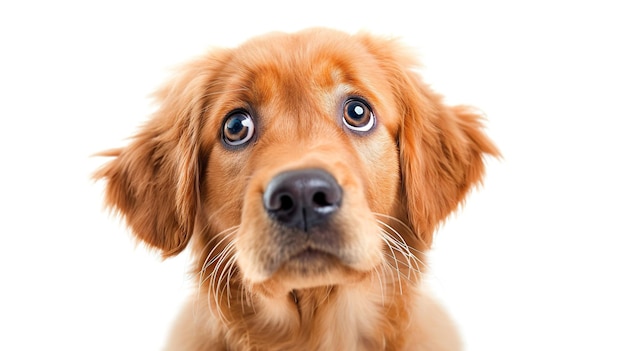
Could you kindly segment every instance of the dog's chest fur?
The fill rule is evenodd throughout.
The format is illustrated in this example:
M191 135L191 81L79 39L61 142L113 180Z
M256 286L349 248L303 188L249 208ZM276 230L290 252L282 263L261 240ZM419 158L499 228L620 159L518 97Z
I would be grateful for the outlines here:
M246 344L233 345L228 342L230 350L343 350L347 351L368 350L394 350L405 339L400 331L406 327L406 313L400 312L405 310L406 306L398 306L399 299L384 300L384 294L374 293L371 288L346 287L336 288L319 288L293 292L289 298L271 301L265 298L258 300L255 307L258 311L243 322L248 328L227 331L226 338L233 340L247 340ZM262 330L262 333L249 334L250 330ZM240 333L249 333L242 339Z

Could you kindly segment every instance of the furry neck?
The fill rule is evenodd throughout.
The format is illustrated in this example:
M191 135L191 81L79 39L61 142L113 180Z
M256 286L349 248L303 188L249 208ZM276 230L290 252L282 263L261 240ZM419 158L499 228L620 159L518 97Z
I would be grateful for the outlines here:
M397 345L402 343L402 332L407 326L407 307L404 302L411 298L396 296L399 292L397 284L389 286L384 285L376 278L349 285L312 288L292 291L285 296L278 297L270 296L262 291L247 292L241 291L247 296L239 296L239 304L231 300L230 307L223 304L219 307L223 316L223 330L228 344L235 350L381 350L388 349L389 344ZM405 284L403 294L409 294L413 289Z

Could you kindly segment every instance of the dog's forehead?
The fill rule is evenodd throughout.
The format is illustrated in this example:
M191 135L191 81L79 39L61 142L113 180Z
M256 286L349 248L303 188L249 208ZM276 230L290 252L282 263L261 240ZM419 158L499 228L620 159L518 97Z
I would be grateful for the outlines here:
M288 99L293 106L321 102L309 100L316 98L321 98L329 94L345 93L363 95L373 95L371 87L377 73L375 59L358 39L347 35L333 36L326 32L273 35L252 40L233 51L233 59L230 64L234 80L247 100L258 105L268 105L275 102L278 97Z

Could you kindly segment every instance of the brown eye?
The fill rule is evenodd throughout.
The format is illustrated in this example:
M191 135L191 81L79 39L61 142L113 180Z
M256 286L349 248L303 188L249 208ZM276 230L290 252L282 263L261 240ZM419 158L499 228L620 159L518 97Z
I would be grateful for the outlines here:
M359 99L350 99L344 104L343 115L343 123L351 130L361 132L366 132L372 129L375 123L375 117L369 106L363 101Z
M255 131L253 118L246 112L244 111L235 111L228 116L224 122L222 134L223 134L223 139L226 144L233 146L237 146L242 145L250 141Z

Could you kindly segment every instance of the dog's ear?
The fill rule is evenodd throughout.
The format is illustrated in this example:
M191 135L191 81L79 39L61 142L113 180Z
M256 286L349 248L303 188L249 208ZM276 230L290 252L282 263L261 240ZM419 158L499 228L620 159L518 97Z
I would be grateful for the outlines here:
M105 202L108 207L122 216L134 234L150 246L161 250L164 258L177 254L185 248L193 232L199 200L200 163L199 152L199 129L207 103L206 99L212 68L216 60L204 59L188 65L166 86L155 94L160 104L155 114L140 130L127 147L103 152L99 155L115 157L94 174L94 178L106 181L105 190Z
M420 236L420 240L429 247L432 243L433 233L439 223L462 203L468 191L475 185L481 182L484 171L484 155L500 156L498 150L482 131L481 117L470 108L463 106L450 107L444 104L441 97L424 84L415 72L406 69L400 84L396 87L403 112L403 118L398 137L403 186L409 219L414 230Z
M385 72L394 94L401 122L397 136L400 155L403 197L411 227L425 247L431 247L434 232L438 224L462 203L469 190L475 185L481 182L484 172L484 159L486 155L499 156L499 151L482 131L481 117L470 108L462 106L449 107L443 103L443 98L435 93L425 84L414 70L418 65L414 58L415 54L394 39L378 38L362 33L359 37L371 53L377 58L379 67Z

